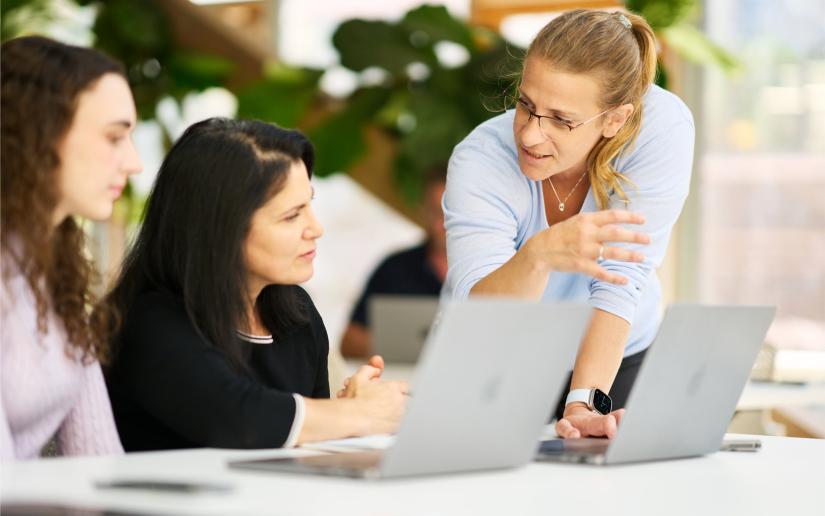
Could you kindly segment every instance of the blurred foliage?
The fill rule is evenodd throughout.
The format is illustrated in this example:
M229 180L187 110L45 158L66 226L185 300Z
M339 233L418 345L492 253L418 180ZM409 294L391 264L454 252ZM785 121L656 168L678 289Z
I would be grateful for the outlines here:
M519 73L524 50L507 45L497 33L452 17L444 6L422 5L395 22L354 19L341 24L332 37L342 66L358 74L384 79L364 81L346 98L336 102L322 93L318 85L324 71L270 64L264 71L261 80L231 89L238 99L238 117L263 119L287 127L304 127L317 148L316 173L322 176L351 169L368 151L365 134L368 127L384 131L395 147L394 180L404 199L411 202L419 199L427 173L433 167L447 161L453 149L474 127L503 110ZM95 46L124 62L141 119L154 119L157 102L168 95L180 101L188 93L216 86L226 87L234 65L226 59L185 50L176 43L166 13L160 7L162 0L75 0L78 5L95 5L98 13L94 24ZM663 41L676 52L695 63L716 65L731 71L737 61L691 25L698 12L697 0L626 0L627 8L644 16ZM36 17L48 21L54 4L51 0L2 0L2 39L19 34L22 22ZM467 62L447 66L438 59L438 46L448 44L464 50ZM667 73L661 67L658 82L666 87Z
M696 8L696 0L626 0L625 3L627 9L644 17L650 26L656 31L669 27L683 20L693 14Z
M378 127L396 143L394 179L403 197L411 203L420 197L428 170L447 161L454 147L478 124L497 114L490 106L504 107L504 96L520 68L521 49L508 47L500 36L484 28L472 27L450 15L444 6L423 5L410 11L398 22L350 20L340 25L333 35L333 43L339 54L341 65L355 72L379 68L385 77L380 83L361 86L352 93L340 109L308 132L318 149L317 174L322 175L344 170L353 165L367 151L363 133L368 126ZM443 42L449 42L464 49L468 58L462 65L448 67L437 58L436 46Z
M4 41L21 33L27 25L38 22L43 23L51 22L54 18L50 0L3 0L0 4L0 39Z
M700 6L698 0L625 0L626 9L641 15L647 20L659 39L681 57L698 65L717 67L728 73L736 71L740 65L735 57L706 37L696 26ZM660 65L656 83L667 89L667 71Z
M523 49L508 47L499 35L486 29L471 26L451 16L443 6L424 5L410 11L397 23L355 19L343 23L334 34L333 43L339 54L341 65L355 72L378 68L386 72L388 77L379 85L363 86L351 95L340 110L309 133L319 150L317 172L321 175L347 169L367 151L363 135L365 126L379 126L396 141L395 181L407 201L419 198L426 173L433 166L447 161L454 147L478 124L495 115L505 107L505 95L518 77ZM693 24L698 12L697 0L629 0L625 3L629 10L642 14L662 40L680 56L702 65L718 66L727 71L735 70L737 62L731 55L705 37ZM446 68L437 58L436 47L442 40L461 45L469 54L469 60L458 68ZM668 73L660 63L657 83L667 88ZM411 69L422 65L427 73L421 78Z
M259 119L274 122L285 127L295 127L299 125L310 110L313 102L318 95L318 83L324 72L317 70L291 67L276 63L266 66L261 80L243 86L235 92L238 99L238 117Z
M223 86L232 69L232 63L220 57L192 52L180 48L174 41L167 17L157 4L158 0L75 0L80 5L94 4L99 8L93 29L96 47L123 62L134 94L140 119L151 119L155 117L155 107L162 98L170 96L179 101L189 92L202 90L212 86Z

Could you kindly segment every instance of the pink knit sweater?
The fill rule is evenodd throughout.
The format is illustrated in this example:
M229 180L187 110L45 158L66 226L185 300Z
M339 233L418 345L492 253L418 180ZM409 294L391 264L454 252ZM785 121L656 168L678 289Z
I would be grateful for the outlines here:
M37 457L41 449L52 437L56 437L60 451L65 455L104 454L122 454L123 450L119 440L100 366L97 362L85 366L78 360L69 358L65 352L67 339L62 323L52 311L48 315L48 331L45 336L37 331L35 299L23 276L7 270L15 266L3 255L2 301L0 327L0 431L0 460L27 459Z

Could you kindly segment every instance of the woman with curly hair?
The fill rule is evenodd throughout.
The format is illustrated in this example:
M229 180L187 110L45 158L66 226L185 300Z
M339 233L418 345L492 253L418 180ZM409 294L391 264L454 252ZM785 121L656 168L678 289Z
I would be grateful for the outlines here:
M117 317L109 309L98 309L91 315L94 301L89 288L94 271L84 252L84 233L76 218L103 220L111 215L114 201L120 196L129 175L140 171L141 165L130 135L137 121L134 101L120 65L95 50L66 45L41 37L24 37L2 43L2 136L1 140L2 200L2 317L0 331L0 364L2 395L0 406L0 457L4 460L34 458L53 436L64 455L122 453L100 367L108 356L109 331Z

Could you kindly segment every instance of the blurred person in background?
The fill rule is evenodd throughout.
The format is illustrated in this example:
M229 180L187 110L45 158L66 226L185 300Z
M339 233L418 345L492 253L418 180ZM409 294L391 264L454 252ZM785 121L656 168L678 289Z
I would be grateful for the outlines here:
M116 313L101 306L91 318L89 307L95 303L89 287L95 274L84 250L85 235L77 219L105 220L112 215L114 201L120 196L129 175L140 172L142 166L131 138L136 122L135 104L121 66L95 50L66 45L43 37L23 37L3 42L0 79L2 83L2 165L2 320L0 324L0 368L2 375L2 402L0 406L0 456L3 460L35 458L53 436L63 455L110 454L122 453L100 367L110 356L107 330L116 320Z
M372 273L352 312L349 323L342 338L341 351L345 357L367 357L373 352L368 309L371 296L382 295L439 296L447 271L447 261L444 219L441 203L446 184L446 165L433 168L426 181L423 206L426 236L426 240L417 246L397 252L384 259Z

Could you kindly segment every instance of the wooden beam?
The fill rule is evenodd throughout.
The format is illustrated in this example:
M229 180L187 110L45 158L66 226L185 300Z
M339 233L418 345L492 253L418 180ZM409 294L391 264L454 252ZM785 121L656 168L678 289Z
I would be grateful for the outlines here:
M235 66L229 80L231 86L238 86L261 78L265 62L276 59L274 48L260 38L235 29L222 21L215 8L203 7L192 4L189 0L155 0L157 5L166 13L176 41L183 47L199 53L220 56L232 62Z
M553 1L543 0L471 0L470 23L487 27L498 32L503 19L513 15L548 12L556 12L579 8L605 9L610 8L624 8L624 3L618 0L557 0Z

